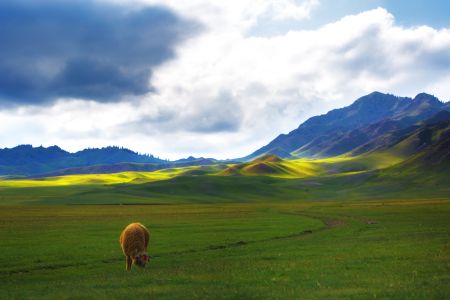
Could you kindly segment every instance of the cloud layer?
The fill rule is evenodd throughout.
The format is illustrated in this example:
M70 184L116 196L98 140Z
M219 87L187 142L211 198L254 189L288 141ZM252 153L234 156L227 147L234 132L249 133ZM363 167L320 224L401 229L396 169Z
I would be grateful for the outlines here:
M428 26L404 27L397 25L394 16L382 8L347 16L335 22L310 30L289 30L276 35L251 36L252 29L259 26L263 28L280 19L314 18L314 8L319 5L317 1L265 1L259 0L219 1L194 0L190 1L165 0L164 4L179 15L196 20L204 26L204 31L180 44L173 43L170 49L178 54L163 63L151 63L153 93L143 95L131 102L101 103L97 101L87 101L60 99L49 107L18 107L0 112L0 135L5 146L13 146L19 143L57 144L70 150L91 146L122 145L141 152L153 153L166 158L178 158L189 155L225 158L244 156L267 143L281 133L289 132L307 118L350 103L357 98L376 90L404 96L413 96L422 91L434 94L444 101L450 100L450 29L438 30ZM290 5L296 5L298 13L293 16L282 13ZM160 0L148 0L151 5L161 5ZM271 9L277 2L279 6L275 10Z
M182 40L198 29L197 25L182 19L173 12L160 6L149 6L137 8L89 1L70 1L46 0L34 1L12 0L2 0L0 6L0 102L14 104L40 103L59 98L70 98L91 99L97 101L114 101L120 99L125 95L141 95L150 91L150 76L155 67L174 57L174 47Z

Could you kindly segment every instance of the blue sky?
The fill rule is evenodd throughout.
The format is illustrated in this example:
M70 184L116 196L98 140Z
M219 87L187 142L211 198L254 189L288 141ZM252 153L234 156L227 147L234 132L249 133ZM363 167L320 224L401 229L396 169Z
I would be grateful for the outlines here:
M450 28L450 22L449 14L450 10L450 1L440 0L431 1L421 0L321 0L311 12L310 17L302 20L285 20L281 22L262 22L250 31L252 34L261 35L268 35L279 34L288 30L311 29L336 21L348 15L361 13L361 12L382 7L386 9L396 17L396 23L401 26L414 26L427 25L436 28ZM261 21L267 21L263 17Z
M320 18L322 23L329 22L340 18L346 15L353 14L367 10L373 9L378 7L382 7L386 9L394 15L398 24L404 26L427 25L437 28L445 27L449 27L450 23L450 19L448 15L450 11L450 2L445 0L369 0L364 1L358 0L322 0L320 6L311 18Z
M431 1L417 0L385 0L383 1L373 1L375 2L380 2L376 4L385 8L396 16L400 25L408 26L415 25L428 25L436 28L449 27L450 21L448 14L450 10L450 2L445 0L435 0Z
M446 15L450 8L449 1L355 0L103 0L83 1L79 0L2 0L0 7L0 147L12 147L19 144L58 145L73 152L88 147L116 145L165 158L175 159L191 155L221 158L243 157L267 143L281 133L289 132L309 117L350 104L356 99L375 90L410 97L422 92L433 94L444 101L450 100L450 22Z

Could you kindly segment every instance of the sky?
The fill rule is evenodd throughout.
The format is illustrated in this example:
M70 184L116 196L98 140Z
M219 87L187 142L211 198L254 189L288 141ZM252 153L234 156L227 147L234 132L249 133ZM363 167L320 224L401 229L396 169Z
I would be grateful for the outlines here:
M309 117L348 105L361 96L377 91L411 97L421 92L428 92L446 103L450 98L450 19L445 15L450 9L450 1L390 0L139 0L1 0L0 8L0 148L26 144L49 146L56 145L73 152L89 147L120 146L168 159L176 159L192 155L222 159L243 157L265 145L278 135L293 130Z

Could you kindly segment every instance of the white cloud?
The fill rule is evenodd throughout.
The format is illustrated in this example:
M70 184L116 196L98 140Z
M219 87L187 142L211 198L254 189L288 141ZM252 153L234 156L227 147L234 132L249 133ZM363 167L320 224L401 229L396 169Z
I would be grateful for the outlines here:
M184 15L193 17L208 26L210 30L219 31L229 31L236 30L240 32L244 32L257 24L259 18L265 18L273 20L300 20L310 18L312 12L319 4L320 0L230 0L216 1L194 0L187 1L173 0L134 0L135 3L157 4L167 6ZM119 3L130 3L130 0L113 0Z
M74 150L89 146L122 145L141 152L150 152L168 159L191 155L227 158L247 155L280 134L292 130L308 117L349 104L358 97L376 90L407 96L426 91L446 100L450 99L450 76L450 31L446 29L438 30L425 26L408 28L397 26L393 15L381 8L348 17L316 29L291 31L276 36L262 37L249 36L247 31L269 12L272 18L313 18L315 1L294 2L290 1L206 1L202 0L182 1L168 0L163 2L181 14L202 21L206 27L205 33L184 43L177 48L177 58L156 69L152 77L152 83L157 92L128 103L102 104L79 101L59 102L49 109L34 109L34 114L17 110L0 112L0 135L9 147L17 143L56 144ZM299 9L288 10L293 5Z
M291 19L298 20L309 18L311 13L312 9L319 4L319 0L313 0L305 1L299 4L292 1L286 0L271 1L268 11L270 9L273 13L273 19L278 20L287 20Z

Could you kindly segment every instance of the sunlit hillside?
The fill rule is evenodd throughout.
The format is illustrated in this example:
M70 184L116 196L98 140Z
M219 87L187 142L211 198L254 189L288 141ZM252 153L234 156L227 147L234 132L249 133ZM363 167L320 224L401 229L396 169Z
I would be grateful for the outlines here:
M168 169L152 172L126 172L107 174L89 174L71 175L31 179L18 179L0 180L0 187L34 187L57 186L84 185L101 185L108 184L131 183L141 183L169 179L182 174L192 169L189 167L188 168L172 169Z
M367 171L385 168L400 162L405 158L387 153L374 153L372 154L357 156L342 156L330 158L318 159L304 159L288 160L282 159L274 155L266 155L247 163L224 165L200 166L194 166L181 168L165 169L152 172L124 172L108 174L87 174L71 175L29 179L14 179L0 180L0 187L33 187L83 185L133 184L165 180L180 176L197 176L201 175L218 176L263 176L283 178L304 178L340 174L347 174Z

